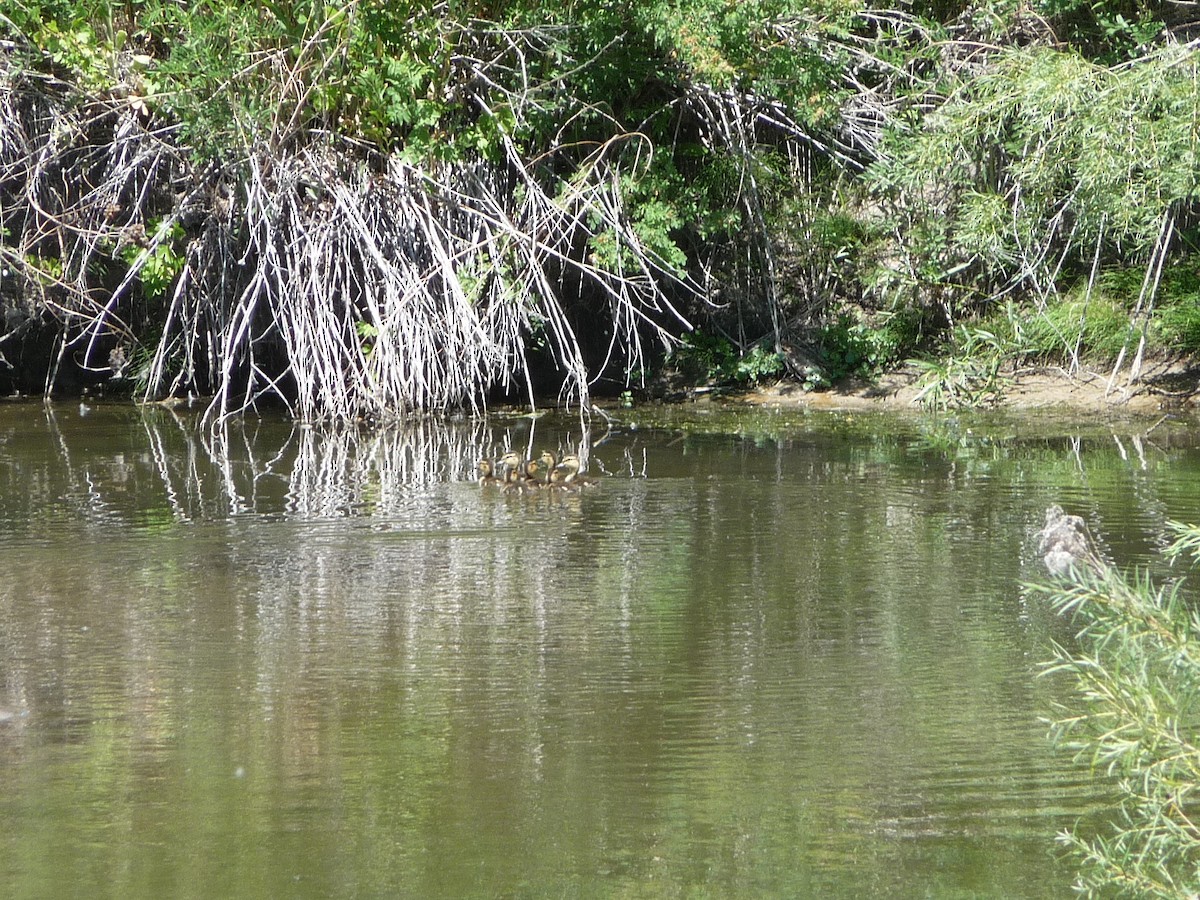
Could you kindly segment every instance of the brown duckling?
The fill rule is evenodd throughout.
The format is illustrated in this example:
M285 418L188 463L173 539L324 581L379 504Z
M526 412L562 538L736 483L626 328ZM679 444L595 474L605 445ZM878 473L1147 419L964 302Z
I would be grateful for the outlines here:
M511 494L523 494L535 491L542 485L531 476L528 468L530 464L514 451L510 451L503 456L501 461L504 483L504 492Z
M551 471L550 476L550 483L566 489L576 489L595 485L595 480L580 473L581 464L579 459L576 455L568 454L561 459Z
M523 477L525 463L524 459L515 451L508 451L499 459L499 477L506 483L510 482L510 477L513 473L517 473Z
M549 477L552 471L552 467L546 465L543 459L540 456L538 459L530 460L525 463L525 474L527 479L533 484L540 487L549 483Z
M478 476L477 480L480 485L498 485L503 483L503 478L498 474L495 462L491 459L483 458L477 464L477 468Z

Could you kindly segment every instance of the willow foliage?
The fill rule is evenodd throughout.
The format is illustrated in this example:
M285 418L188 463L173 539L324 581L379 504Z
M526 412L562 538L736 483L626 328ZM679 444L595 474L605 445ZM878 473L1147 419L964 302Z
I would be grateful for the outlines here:
M595 378L632 379L647 368L646 341L668 344L706 310L711 284L770 267L764 210L767 183L780 176L759 158L760 147L807 141L816 121L833 122L834 93L823 73L833 62L817 37L842 33L853 5L832 0L817 5L781 0L725 7L704 0L626 7L598 1L554 6L538 3L232 2L211 0L189 5L143 2L22 4L12 19L23 34L13 96L33 97L42 71L67 88L41 117L18 103L3 140L11 151L9 220L19 249L7 257L27 279L36 278L32 258L59 264L63 276L52 289L68 290L61 354L98 369L115 336L120 358L144 361L134 371L148 397L187 391L217 394L213 411L226 416L274 394L304 418L379 416L478 403L490 387L530 380L531 357L546 355L564 377L564 396L584 406ZM62 121L89 105L69 154L89 153L113 175L104 197L54 183ZM98 316L87 300L96 292L95 265L130 230L164 227L142 256L112 255L132 271ZM130 171L114 153L117 119L132 137L170 136L183 171ZM136 287L157 285L166 303L139 325L113 328ZM86 209L85 255L56 253L41 237L54 230L73 242L65 211ZM780 325L769 278L765 301L736 290L749 318ZM176 263L173 283L148 277L165 244ZM786 85L807 85L802 114L784 95ZM47 202L24 209L31 185Z
M1195 738L1200 716L1200 616L1196 613L1188 583L1158 586L1144 576L1129 578L1104 566L1071 582L1040 586L1039 591L1079 625L1079 649L1057 648L1057 661L1046 670L1073 676L1079 691L1079 707L1064 710L1052 729L1057 742L1094 766L1119 778L1120 804L1110 832L1092 837L1071 831L1060 835L1060 841L1075 852L1082 863L1077 887L1089 896L1188 898L1200 891L1200 827L1196 813L1200 787L1200 747ZM1167 552L1168 557L1198 556L1200 528L1174 524L1177 540Z
M926 116L895 126L870 174L876 191L896 217L897 227L918 237L904 249L924 262L910 267L944 288L951 316L978 306L980 302L1017 289L1041 297L1054 291L1063 273L1080 273L1098 254L1106 265L1145 263L1170 248L1163 247L1168 222L1184 223L1194 216L1200 183L1197 136L1200 131L1200 60L1190 48L1172 46L1120 65L1104 66L1067 49L1047 47L1000 49L955 83L947 98Z

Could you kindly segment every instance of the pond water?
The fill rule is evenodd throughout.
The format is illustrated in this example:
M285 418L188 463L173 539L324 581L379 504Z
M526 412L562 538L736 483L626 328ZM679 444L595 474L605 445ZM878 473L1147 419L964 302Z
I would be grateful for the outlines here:
M1118 564L1149 564L1171 519L1200 521L1200 440L1183 421L1072 424L1032 418L967 419L678 409L621 411L611 424L515 417L348 434L258 420L215 434L166 409L0 405L0 883L6 896L234 897L853 896L1064 897L1073 873L1053 838L1064 827L1103 828L1112 786L1048 744L1043 718L1072 697L1069 683L1037 677L1052 640L1071 641L1071 627L1021 595L1020 582L1039 576L1033 537L1050 502L1084 516ZM475 459L510 447L585 451L596 488L512 497L472 481Z

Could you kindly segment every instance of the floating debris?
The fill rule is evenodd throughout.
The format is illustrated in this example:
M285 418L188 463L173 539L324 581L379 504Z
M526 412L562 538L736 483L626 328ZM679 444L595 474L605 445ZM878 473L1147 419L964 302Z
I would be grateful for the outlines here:
M1039 552L1048 571L1056 577L1069 577L1073 571L1097 570L1103 567L1103 563L1093 548L1085 521L1080 516L1068 515L1059 505L1052 505L1046 511L1045 526L1039 533Z

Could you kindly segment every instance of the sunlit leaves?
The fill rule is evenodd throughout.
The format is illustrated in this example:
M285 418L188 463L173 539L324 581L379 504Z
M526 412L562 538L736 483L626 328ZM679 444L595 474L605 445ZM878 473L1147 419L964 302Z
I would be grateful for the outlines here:
M1060 646L1046 672L1072 675L1078 687L1081 711L1065 710L1052 727L1055 739L1100 770L1121 776L1119 814L1108 836L1089 837L1073 831L1060 835L1060 841L1074 849L1082 863L1079 887L1091 896L1194 897L1200 885L1200 833L1194 821L1195 794L1200 785L1200 750L1195 741L1195 726L1200 717L1200 628L1189 603L1186 583L1161 588L1144 575L1126 576L1106 567L1082 574L1073 582L1039 586L1034 589L1079 626L1079 649ZM1200 532L1193 526L1173 525L1178 537L1167 556L1196 555Z
M1197 199L1196 135L1200 129L1200 64L1194 54L1170 47L1118 67L1104 67L1062 47L997 50L980 70L960 77L934 112L894 127L869 175L880 195L888 200L906 234L919 235L931 223L953 222L951 242L935 246L915 240L903 249L915 258L910 267L952 248L946 267L974 266L974 282L960 294L963 306L1019 288L1047 293L1063 272L1079 271L1100 253L1100 265L1143 263L1162 237L1164 217L1187 210Z

